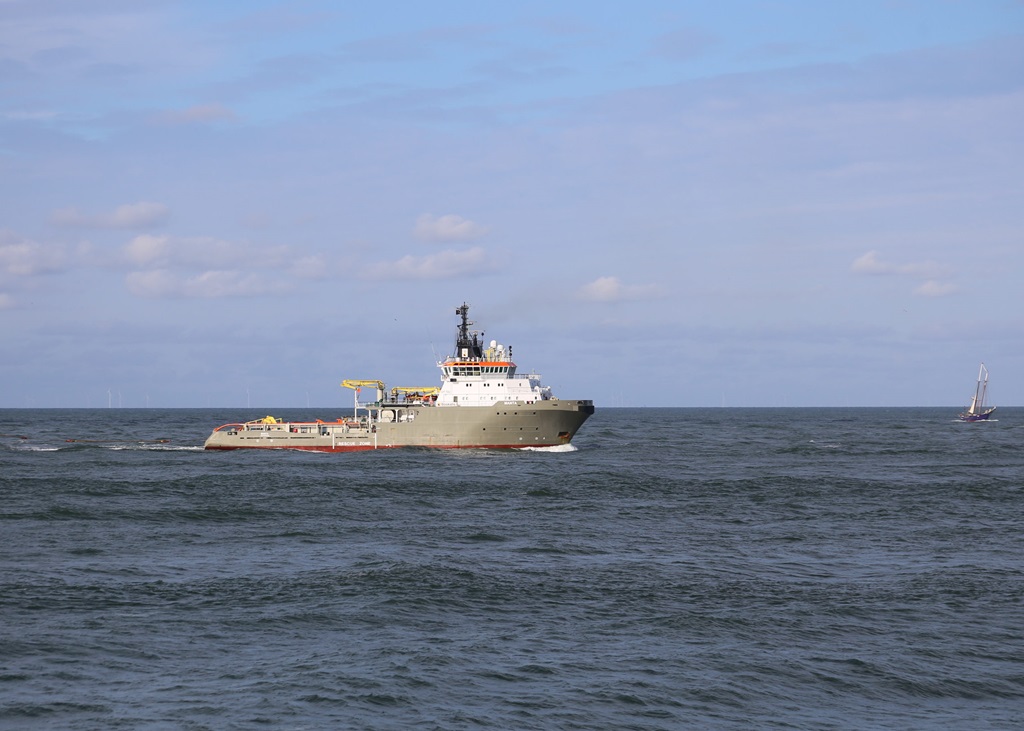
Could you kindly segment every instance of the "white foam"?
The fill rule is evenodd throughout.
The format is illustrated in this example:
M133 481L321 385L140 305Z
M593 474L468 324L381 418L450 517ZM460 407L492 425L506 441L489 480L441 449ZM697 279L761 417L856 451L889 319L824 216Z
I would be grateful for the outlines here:
M204 447L200 446L185 446L153 445L122 444L120 445L111 445L104 447L116 451L204 451Z
M530 451L554 453L562 453L578 451L577 447L571 444L562 444L564 445L559 445L539 447L525 447L521 449L524 451Z

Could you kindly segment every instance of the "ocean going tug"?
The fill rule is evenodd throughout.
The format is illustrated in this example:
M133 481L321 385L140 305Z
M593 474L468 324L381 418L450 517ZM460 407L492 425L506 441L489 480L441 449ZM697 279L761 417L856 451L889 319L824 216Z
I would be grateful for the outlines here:
M290 449L329 452L343 452L405 447L422 447L444 449L471 448L499 448L516 449L566 445L594 411L593 401L556 399L537 373L519 374L510 348L491 340L485 347L483 333L472 330L465 302L455 310L460 317L453 354L437 364L442 376L440 386L386 388L382 380L344 380L341 385L354 391L354 403L351 415L331 421L320 420L296 422L270 416L252 421L219 425L204 443L207 450L258 449ZM373 401L360 402L363 388L373 393Z

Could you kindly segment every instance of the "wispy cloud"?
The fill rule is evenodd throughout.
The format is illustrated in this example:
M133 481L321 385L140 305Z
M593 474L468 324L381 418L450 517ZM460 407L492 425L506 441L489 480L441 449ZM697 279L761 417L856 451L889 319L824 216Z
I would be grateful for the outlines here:
M226 241L215 237L179 237L144 234L133 238L122 250L122 263L136 269L126 276L126 287L132 295L149 298L206 298L268 296L285 294L294 290L300 280L322 279L332 273L331 261L320 253L304 253L300 255L288 246L256 246L243 242Z
M325 257L321 255L309 255L297 258L290 266L288 272L297 278L311 280L322 279L328 276L330 269L329 263Z
M851 265L851 271L857 274L878 275L907 275L921 277L933 277L948 274L948 268L944 267L933 261L925 261L905 263L901 264L884 261L880 258L877 251L871 250L855 260Z
M153 120L159 124L178 125L193 124L201 124L220 121L234 121L238 118L233 110L219 103L209 103L207 104L195 105L184 109L168 110L156 115Z
M8 120L23 121L47 121L57 117L57 113L51 110L37 109L23 109L21 110L12 110L3 112L0 116Z
M855 260L851 265L851 271L856 274L878 276L907 276L927 280L912 290L913 295L927 297L942 297L957 293L960 289L953 283L940 281L938 278L949 275L949 269L931 261L900 263L887 262L880 258L877 251L871 250Z
M393 278L404 279L450 279L468 275L489 273L494 267L488 260L484 250L479 246L464 251L448 250L425 256L406 256L394 262L379 262L367 268L364 273L364 278L373 280Z
M599 302L613 302L639 300L656 298L663 294L661 288L655 284L637 285L625 285L616 276L605 276L597 279L585 285L578 290L577 294L580 299Z
M914 295L926 297L942 297L957 293L961 290L956 285L948 282L941 282L934 280L928 280L913 290Z
M63 271L68 265L66 254L62 248L44 245L22 237L10 231L0 230L0 270L14 276L32 276Z
M230 297L250 297L285 294L293 289L291 282L279 278L250 272L213 270L190 276L163 269L142 272L131 272L126 277L126 285L129 292L138 297L159 299L170 298L199 298L206 299Z
M680 61L688 61L704 55L718 44L718 39L699 28L691 27L667 32L657 37L654 42L654 52L657 56L668 59Z
M450 242L474 240L483 236L488 232L487 228L456 214L449 214L438 216L427 213L418 217L414 230L414 234L418 239L437 242Z
M112 212L95 214L84 213L74 207L57 210L52 215L50 220L59 225L69 227L97 229L142 229L154 227L165 222L170 212L167 206L160 203L143 201L119 206Z
M215 237L203 236L186 237L145 234L135 237L124 246L123 253L126 260L132 265L144 268L195 269L215 268L220 269L288 269L301 258L285 246L256 246L244 241L229 241Z
M374 36L346 43L340 48L339 59L343 61L363 63L394 63L398 61L422 63L436 57L439 52L456 48L468 49L486 47L496 28L490 23L436 26L424 30Z

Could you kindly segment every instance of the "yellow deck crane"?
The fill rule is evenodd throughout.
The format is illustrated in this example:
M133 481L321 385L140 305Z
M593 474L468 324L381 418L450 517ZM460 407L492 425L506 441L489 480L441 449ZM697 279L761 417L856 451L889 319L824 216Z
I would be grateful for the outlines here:
M406 401L420 401L427 402L436 399L441 387L433 386L425 387L393 387L391 390L391 398L396 401L400 394L405 396Z
M358 410L359 404L358 397L359 393L363 387L372 387L376 389L376 398L375 400L378 404L383 401L386 389L384 382L379 380L359 380L347 379L342 381L341 386L347 388L353 389L354 393L354 406L355 410L354 417L358 418Z

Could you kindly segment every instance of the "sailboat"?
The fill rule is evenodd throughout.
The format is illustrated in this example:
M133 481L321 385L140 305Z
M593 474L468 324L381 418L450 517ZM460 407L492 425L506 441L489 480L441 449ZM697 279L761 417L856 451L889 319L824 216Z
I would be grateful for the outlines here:
M989 373L983 362L980 366L975 393L967 410L959 414L959 420L967 422L972 422L988 420L990 416L995 410L996 406L986 406L985 404Z

